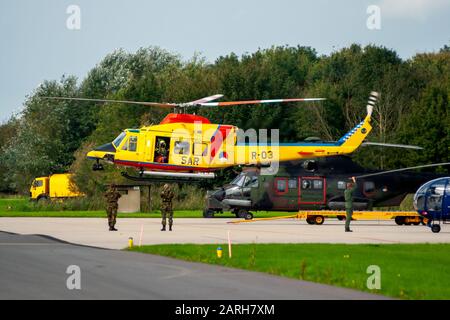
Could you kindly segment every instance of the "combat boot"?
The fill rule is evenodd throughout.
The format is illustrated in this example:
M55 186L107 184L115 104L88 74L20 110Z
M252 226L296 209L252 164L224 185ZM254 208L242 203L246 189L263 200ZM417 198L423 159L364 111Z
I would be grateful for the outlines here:
M166 226L164 224L161 230L162 231L166 231Z

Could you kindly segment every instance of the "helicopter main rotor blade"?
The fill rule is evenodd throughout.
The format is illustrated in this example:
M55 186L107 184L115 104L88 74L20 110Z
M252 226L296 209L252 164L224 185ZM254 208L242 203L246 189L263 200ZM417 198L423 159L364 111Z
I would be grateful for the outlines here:
M411 145L397 144L386 143L370 142L364 142L363 141L362 146L375 146L388 147L403 148L419 150L423 150L423 148L418 146Z
M214 95L206 97L193 101L186 103L186 105L193 106L191 105L196 105L209 102L215 100L219 99L219 98L223 97L223 94L217 94L215 95Z
M213 102L201 103L198 105L203 106L211 107L220 106L230 106L237 105L258 104L279 103L295 102L304 101L320 101L327 100L324 98L294 98L292 99L283 99L261 100L255 100L239 101L217 102Z
M123 100L99 99L83 98L63 97L41 97L45 99L62 100L83 101L99 102L104 103L116 103L131 104L149 106L162 107L171 108L179 106L179 104L169 103L146 102L133 101Z
M386 171L363 175L357 176L355 176L355 179L362 178L364 178L374 176L381 175L398 172L410 170L415 169L425 168L430 167L443 166L450 165L450 162L445 162L447 163L443 163L424 165L418 166L405 168L392 170Z

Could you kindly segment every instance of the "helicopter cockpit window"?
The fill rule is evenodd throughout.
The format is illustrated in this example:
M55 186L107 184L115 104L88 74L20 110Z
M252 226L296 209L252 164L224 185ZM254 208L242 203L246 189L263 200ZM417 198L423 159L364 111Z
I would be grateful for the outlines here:
M346 188L346 182L344 181L338 181L337 186L338 189L341 190L345 190Z
M125 138L126 134L127 133L123 132L121 134L114 139L112 143L113 143L113 144L116 148L119 147L124 138Z
M442 207L442 201L444 193L444 188L446 187L442 184L435 184L430 187L430 195L427 202L427 206L429 210L431 210L440 211Z
M138 137L136 136L130 136L128 146L129 151L135 152L137 149L137 145Z
M371 181L368 181L364 182L364 192L369 193L376 191L375 190L375 183Z
M417 210L424 210L425 208L425 197L422 193L422 195L419 195L417 199L415 199L414 204L414 208Z
M174 146L174 154L187 155L191 154L190 153L190 143L187 141L175 141Z
M126 140L121 149L125 151L129 150L128 149L128 140Z
M241 174L237 176L234 180L230 182L231 185L235 185L241 187L244 185L244 180L245 182L246 175L242 174Z
M244 183L244 187L249 187L254 188L258 187L258 177L256 176L246 176L245 182Z

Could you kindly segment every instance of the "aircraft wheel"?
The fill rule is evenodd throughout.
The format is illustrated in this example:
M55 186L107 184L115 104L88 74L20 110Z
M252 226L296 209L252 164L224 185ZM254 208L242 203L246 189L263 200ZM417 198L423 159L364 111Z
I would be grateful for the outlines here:
M209 209L205 209L203 212L203 217L206 218L212 218L214 217L214 213L215 213L213 210Z
M314 223L317 225L322 225L324 222L324 217L320 215L316 216L314 218Z
M251 220L253 217L253 215L251 213L244 209L240 209L239 211L238 209L237 215L239 218L247 220Z
M311 225L315 224L314 218L308 218L307 217L306 222Z
M435 233L439 233L441 229L440 225L436 224L433 224L431 227L432 232Z
M395 217L395 221L397 225L401 225L405 224L405 218L400 216L396 216L398 217Z
M253 218L253 214L249 212L245 215L245 220L252 220Z

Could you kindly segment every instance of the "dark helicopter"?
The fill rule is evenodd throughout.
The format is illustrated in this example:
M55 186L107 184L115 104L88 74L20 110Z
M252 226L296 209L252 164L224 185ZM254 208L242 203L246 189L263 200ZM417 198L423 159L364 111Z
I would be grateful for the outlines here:
M247 167L233 180L219 189L208 191L206 198L206 206L204 210L204 217L213 217L215 213L221 213L225 211L232 211L238 218L252 219L253 215L250 211L285 211L292 212L300 210L345 210L344 191L349 178L353 176L357 177L357 188L354 193L354 210L371 210L374 206L378 207L399 206L407 194L416 192L417 188L426 182L442 175L431 173L401 172L412 168L401 169L389 171L376 171L363 168L347 156L329 156L331 157L318 158L301 161L281 163L277 172L271 175L261 175L261 168Z

